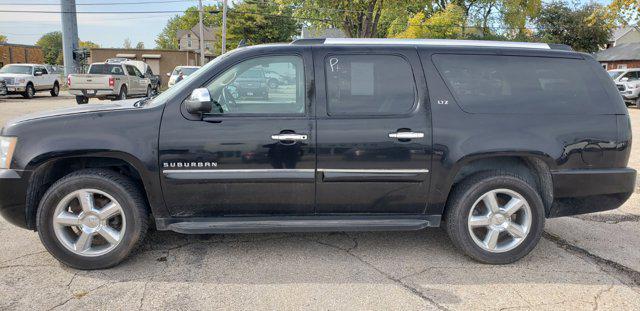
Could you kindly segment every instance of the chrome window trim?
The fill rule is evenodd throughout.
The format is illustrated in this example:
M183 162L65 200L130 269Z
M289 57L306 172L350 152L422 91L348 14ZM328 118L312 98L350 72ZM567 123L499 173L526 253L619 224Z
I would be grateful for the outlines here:
M198 173L256 173L279 172L285 173L290 172L314 172L317 170L311 169L204 169L206 170L199 169L193 170L185 169L183 170L163 170L163 174ZM321 168L316 171L323 172L357 173L428 173L429 169L325 169Z

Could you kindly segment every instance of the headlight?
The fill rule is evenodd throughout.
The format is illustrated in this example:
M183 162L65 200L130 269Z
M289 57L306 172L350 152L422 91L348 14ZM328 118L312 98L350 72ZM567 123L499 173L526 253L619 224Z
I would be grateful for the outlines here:
M627 88L630 89L634 89L638 87L638 85L629 84L628 86L627 84Z
M16 146L17 138L13 137L0 137L0 169L9 169L11 164L12 157Z

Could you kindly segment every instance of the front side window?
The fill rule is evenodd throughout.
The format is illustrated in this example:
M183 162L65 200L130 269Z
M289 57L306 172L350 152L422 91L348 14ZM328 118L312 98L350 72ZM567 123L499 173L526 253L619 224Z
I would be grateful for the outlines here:
M500 113L551 114L561 113L566 114L580 114L599 113L606 111L608 96L588 62L581 59L517 56L438 54L433 56L433 60L439 72L447 83L457 101L465 111L473 113Z
M129 65L127 65L125 66L127 71L128 75L133 76L137 76L136 71L134 67Z
M301 58L297 56L272 56L251 59L235 65L223 73L206 86L216 106L214 109L214 113L230 114L301 114L305 112L304 97L304 70ZM269 71L276 71L293 77L292 81L274 84L269 84L265 73Z
M403 57L392 55L333 55L326 58L325 63L328 109L330 115L391 115L408 113L414 105L416 100L416 85L410 64Z

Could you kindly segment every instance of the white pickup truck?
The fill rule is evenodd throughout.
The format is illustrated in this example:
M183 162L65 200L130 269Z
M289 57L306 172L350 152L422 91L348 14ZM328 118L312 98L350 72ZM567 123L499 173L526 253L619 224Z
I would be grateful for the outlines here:
M67 79L69 93L76 96L76 100L78 104L86 104L90 98L122 100L132 96L151 96L153 91L150 79L145 77L144 74L139 71L134 64L131 64L126 61L114 62L95 63L91 64L87 74L70 74Z
M19 94L28 99L33 98L37 91L49 91L52 97L58 96L60 88L59 75L50 72L45 65L37 64L9 64L4 66L0 70L0 80L5 82L7 89L7 94Z
M623 99L627 105L634 105L640 109L640 68L630 68L628 69L620 69L608 71L615 83Z

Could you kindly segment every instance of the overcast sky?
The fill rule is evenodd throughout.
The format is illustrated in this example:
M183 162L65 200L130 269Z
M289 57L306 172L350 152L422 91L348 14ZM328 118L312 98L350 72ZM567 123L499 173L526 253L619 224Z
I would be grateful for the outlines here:
M140 41L144 42L146 48L155 48L155 37L163 28L169 18L178 13L128 14L114 14L105 12L124 11L182 11L191 6L197 5L197 0L77 0L77 12L104 12L106 13L83 14L77 14L78 21L79 38L84 41L88 40L96 43L103 47L121 47L125 39L129 38L133 45ZM61 29L59 13L14 13L0 12L0 34L7 35L9 43L26 44L33 44L45 33ZM59 0L0 0L0 10L56 11L60 11ZM80 5L94 3L133 3L126 5ZM220 2L211 0L202 0L205 5ZM608 4L611 0L598 0L599 3ZM590 2L587 0L579 0L579 2ZM149 2L165 2L163 3L147 3ZM24 5L31 3L38 5ZM551 2L548 0L543 0L543 2Z

